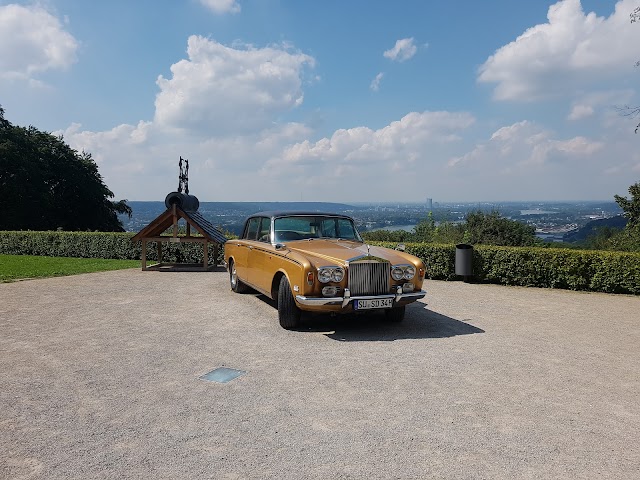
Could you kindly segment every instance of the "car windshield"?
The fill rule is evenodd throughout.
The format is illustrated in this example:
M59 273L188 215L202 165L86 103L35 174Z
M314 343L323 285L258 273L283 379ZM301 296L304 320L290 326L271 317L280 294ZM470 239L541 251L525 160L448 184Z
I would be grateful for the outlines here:
M353 240L361 242L362 240L357 231L351 219L342 217L318 216L292 216L276 218L274 222L275 236L275 242L279 243L289 241L319 238L327 238Z

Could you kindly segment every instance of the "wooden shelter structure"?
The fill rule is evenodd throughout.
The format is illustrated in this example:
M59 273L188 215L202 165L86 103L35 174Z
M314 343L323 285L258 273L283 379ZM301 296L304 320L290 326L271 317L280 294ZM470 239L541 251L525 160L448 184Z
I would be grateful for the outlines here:
M184 159L180 158L180 171L178 192L171 192L165 199L166 211L157 217L135 235L131 241L142 241L142 270L192 270L201 270L205 271L213 269L216 265L209 266L208 244L214 244L214 260L218 257L219 249L227 240L223 232L206 219L198 210L199 204L197 197L188 194L188 160L186 160L186 170L181 167ZM200 243L203 247L203 264L183 263L164 263L162 257L162 244L167 243ZM147 247L149 242L155 242L157 246L157 253L158 263L147 267ZM181 234L178 223L182 218L186 223L186 234ZM194 230L200 235L191 235ZM170 235L166 235L166 231L171 231ZM181 193L184 187L186 193Z

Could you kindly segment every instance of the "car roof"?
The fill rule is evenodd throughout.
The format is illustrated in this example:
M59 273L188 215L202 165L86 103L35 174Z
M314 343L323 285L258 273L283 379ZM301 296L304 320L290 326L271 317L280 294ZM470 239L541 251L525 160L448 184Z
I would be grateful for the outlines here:
M322 212L312 211L263 211L250 215L249 219L250 218L255 217L267 217L274 218L290 216L323 216L338 217L352 219L352 217L343 214L335 213Z

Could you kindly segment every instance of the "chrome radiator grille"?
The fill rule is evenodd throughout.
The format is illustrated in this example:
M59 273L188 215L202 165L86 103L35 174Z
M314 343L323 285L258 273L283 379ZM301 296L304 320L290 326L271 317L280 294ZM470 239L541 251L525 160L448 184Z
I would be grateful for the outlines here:
M390 264L387 262L367 261L350 263L348 267L348 284L351 296L373 295L386 294L390 292Z

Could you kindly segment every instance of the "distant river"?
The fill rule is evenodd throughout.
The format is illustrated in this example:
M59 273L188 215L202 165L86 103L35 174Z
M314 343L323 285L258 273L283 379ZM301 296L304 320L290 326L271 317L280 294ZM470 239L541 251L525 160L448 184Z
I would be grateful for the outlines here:
M552 214L557 212L540 210L535 209L533 210L521 210L521 215L533 215Z
M391 225L393 226L389 226L382 228L375 228L375 230L395 231L400 230L404 230L409 232L413 232L416 225Z

